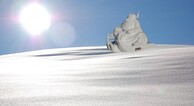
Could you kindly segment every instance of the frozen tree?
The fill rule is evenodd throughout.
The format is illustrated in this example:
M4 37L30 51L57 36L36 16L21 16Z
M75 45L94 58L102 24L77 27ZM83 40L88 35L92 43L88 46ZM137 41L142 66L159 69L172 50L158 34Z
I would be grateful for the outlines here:
M107 39L106 44L108 49L114 52L134 52L138 50L142 50L142 49L146 48L147 43L148 41L146 36L144 32L142 30L139 21L138 22L139 12L136 16L136 14L129 14L127 18L123 22L122 24L114 29L112 33L107 35ZM111 40L112 38L112 42Z

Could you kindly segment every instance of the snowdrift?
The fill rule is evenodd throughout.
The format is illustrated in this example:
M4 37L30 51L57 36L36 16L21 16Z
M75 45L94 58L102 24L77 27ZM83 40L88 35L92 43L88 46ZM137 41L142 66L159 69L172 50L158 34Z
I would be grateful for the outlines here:
M3 106L79 106L77 105L84 106L179 106L177 105L192 106L194 103L194 46L161 45L157 45L152 48L146 50L133 53L113 53L107 50L106 47L85 47L73 48L57 49L36 51L0 56L0 105Z

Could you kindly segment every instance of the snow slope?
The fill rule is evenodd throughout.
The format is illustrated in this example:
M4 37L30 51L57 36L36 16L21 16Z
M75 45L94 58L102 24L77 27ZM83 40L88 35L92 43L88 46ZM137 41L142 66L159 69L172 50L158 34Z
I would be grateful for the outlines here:
M104 47L87 47L73 48L57 49L36 51L0 56L0 106L182 106L190 106L194 105L194 46L161 45L157 45L150 49L133 53L111 53Z

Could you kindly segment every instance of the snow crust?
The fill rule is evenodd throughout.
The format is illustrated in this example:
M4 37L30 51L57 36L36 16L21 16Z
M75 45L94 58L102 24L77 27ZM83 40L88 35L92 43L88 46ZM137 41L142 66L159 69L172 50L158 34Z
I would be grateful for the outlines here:
M181 106L179 105L188 106L192 106L194 103L194 46L163 45L157 45L152 48L146 50L133 53L129 53L125 52L121 53L113 53L106 49L106 47L85 47L73 48L57 49L36 51L0 56L0 106Z

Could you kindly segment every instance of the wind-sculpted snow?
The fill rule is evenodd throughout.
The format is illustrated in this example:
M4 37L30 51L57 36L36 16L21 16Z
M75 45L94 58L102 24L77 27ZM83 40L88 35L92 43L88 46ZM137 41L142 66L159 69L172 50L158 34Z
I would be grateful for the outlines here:
M146 50L133 53L113 53L107 50L106 47L87 47L73 48L59 49L45 50L22 53L0 56L0 106L181 106L192 106L194 103L194 53L193 55L194 47L192 46L181 46L157 45L152 48Z

